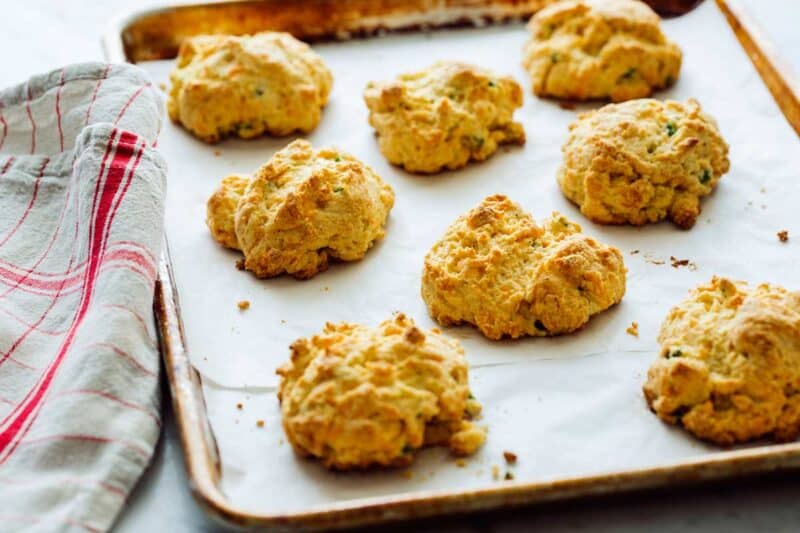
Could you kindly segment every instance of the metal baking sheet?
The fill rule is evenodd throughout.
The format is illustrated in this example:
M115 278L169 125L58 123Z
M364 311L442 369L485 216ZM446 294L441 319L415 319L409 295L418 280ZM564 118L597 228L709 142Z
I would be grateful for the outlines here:
M597 226L588 222L561 195L554 179L567 126L577 112L531 96L519 56L526 34L521 25L417 33L315 46L335 74L334 92L319 128L308 137L316 146L334 144L367 162L396 189L397 199L385 239L359 263L339 265L305 283L288 278L258 280L233 268L237 255L213 244L204 224L205 201L223 175L254 170L291 139L233 140L207 147L171 123L164 128L159 144L170 165L166 226L172 261L164 260L156 301L165 358L192 485L201 501L217 515L240 524L330 527L488 508L789 467L800 465L800 444L758 444L726 450L702 444L676 428L666 426L648 411L639 390L657 350L655 335L666 310L684 297L688 289L716 274L800 288L796 242L781 244L774 233L792 227L792 213L800 195L793 173L800 165L798 142L714 5L708 2L692 15L665 23L665 30L685 52L682 78L674 89L657 96L681 99L694 96L714 115L731 147L732 169L705 204L696 228L686 233L665 223L643 228ZM475 394L484 405L489 438L483 450L460 467L440 449L425 450L409 470L334 475L313 462L296 458L282 436L273 369L287 358L290 340L318 332L326 321L351 320L375 324L400 309L426 327L432 326L418 292L423 255L455 217L496 191L506 193L540 219L556 209L582 224L585 232L622 249L629 270L628 291L621 305L595 318L582 332L560 338L489 342L468 327L447 329L465 344ZM413 176L387 164L377 150L360 94L365 84L445 58L470 61L516 77L526 87L526 104L517 114L529 134L526 147L503 150L486 163L432 177ZM157 83L166 81L171 61L141 62ZM492 479L493 466L514 472L513 481ZM520 456L517 466L506 467L501 456L506 449ZM640 338L624 333L631 321L639 322ZM673 268L669 257L691 260L688 267ZM235 303L250 299L251 309L241 314Z

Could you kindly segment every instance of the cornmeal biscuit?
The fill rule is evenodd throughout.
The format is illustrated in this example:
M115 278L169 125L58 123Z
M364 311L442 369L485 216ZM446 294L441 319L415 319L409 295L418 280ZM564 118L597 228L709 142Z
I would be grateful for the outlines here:
M744 282L714 277L710 283L695 288L687 299L670 311L661 327L658 339L662 351L649 371L644 393L650 407L663 421L681 425L699 438L725 445L768 436L777 441L794 440L800 432L800 292L790 292L780 286L764 284L751 288Z
M354 324L327 324L323 332L309 339L300 339L291 345L291 360L277 371L281 378L278 394L280 400L285 433L297 454L319 458L329 468L344 470L367 468L373 466L403 466L411 463L417 450L426 445L444 445L457 455L473 454L485 441L485 429L476 426L471 420L480 413L481 406L471 395L468 382L468 367L461 344L435 330L423 332L406 316L399 314L375 328Z
M309 132L318 124L332 85L332 75L321 59L309 46L286 33L264 32L249 36L207 35L188 38L181 43L175 70L170 74L171 84L167 105L169 117L204 141L213 143L231 134L248 140L266 133L277 136L287 135L295 131Z
M600 244L594 239L580 233L581 227L555 212L540 226L518 205L501 194L489 197L455 222L426 255L422 279L422 296L433 318L444 326L465 322L475 325L487 338L558 335L574 331L585 325L591 316L619 302L625 293L626 272L621 253L617 248Z
M401 75L393 82L370 82L363 94L370 112L369 121L377 133L380 150L391 163L400 165L410 172L431 173L464 167L470 160L483 161L494 153L500 144L524 144L525 134L521 123L511 121L514 110L522 106L522 89L514 79L506 76L498 77L487 70L456 62L439 62L420 72Z
M372 245L386 233L384 227L394 202L394 192L372 169L351 155L331 148L316 150L306 140L297 140L278 152L255 173L236 205L234 223L237 246L245 255L244 267L259 277L273 277L285 272L299 279L309 278L326 269L331 258L347 261L360 260ZM217 217L211 229L229 227L229 222L217 219L230 211L227 207L216 212ZM237 194L227 189L226 198L232 198ZM219 193L208 202L211 210L211 203Z
M585 216L598 223L643 225L668 218L681 228L687 229L693 226L701 210L700 199L713 191L722 175L729 170L728 146L721 136L714 120L703 112L697 101L690 99L685 103L642 99L619 104L610 104L598 110L581 114L569 127L570 134L562 149L564 156L557 180L565 196L578 205Z
M533 91L537 95L573 100L610 99L616 102L649 96L655 90L670 86L678 78L682 57L680 49L665 37L660 28L660 17L643 2L636 0L566 0L546 7L533 16L528 26L531 36L523 51L523 64L531 75Z
M234 249L239 250L238 241L235 232L234 216L239 202L250 181L249 176L235 174L225 177L207 202L207 215L206 222L214 239L223 246Z

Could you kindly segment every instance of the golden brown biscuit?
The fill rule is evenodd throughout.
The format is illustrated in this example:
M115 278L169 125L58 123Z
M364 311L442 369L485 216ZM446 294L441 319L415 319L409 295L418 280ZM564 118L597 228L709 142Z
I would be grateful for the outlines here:
M483 161L493 154L500 145L512 143L523 144L526 138L521 123L511 121L514 110L522 106L522 89L514 79L506 76L498 77L487 70L457 62L439 62L420 72L401 75L393 82L371 82L363 94L370 112L369 121L376 131L381 152L391 163L400 165L410 172L431 173L464 167L470 160Z
M204 141L213 143L231 134L248 140L266 133L281 136L297 131L309 132L318 124L332 85L332 76L320 57L307 45L287 33L263 32L251 36L205 35L188 38L181 43L176 67L170 75L171 85L167 106L169 116Z
M487 338L558 335L574 331L585 325L591 316L619 302L625 293L626 271L620 251L614 247L601 244L594 239L580 233L581 227L555 212L540 226L518 205L501 194L489 197L455 222L426 255L422 279L422 296L433 318L445 326L465 322L475 325Z
M722 175L729 170L728 148L712 118L703 112L697 101L690 99L685 103L642 99L618 104L610 104L598 110L582 114L569 126L570 134L562 149L564 156L557 180L565 196L578 205L585 216L598 223L643 225L668 218L681 228L687 229L693 226L700 212L700 199L713 191Z
M537 95L573 100L608 99L617 102L649 96L655 90L669 86L678 78L682 56L680 49L665 37L660 28L660 18L643 2L636 0L565 0L544 8L531 18L528 26L531 36L523 51L523 64L531 75L533 91Z
M207 215L206 222L214 239L224 246L236 250L240 249L235 232L234 217L238 204L250 181L249 176L235 174L225 177L207 202Z
M662 351L649 371L644 393L650 407L663 421L681 425L699 438L726 445L767 436L779 441L794 440L800 432L800 292L790 292L779 286L763 284L751 289L746 283L715 277L710 282L694 289L686 300L671 310L662 325L658 339Z
M309 278L326 269L330 259L353 261L361 259L373 244L385 235L384 227L394 202L394 192L371 168L349 154L330 148L315 150L306 140L296 140L278 152L258 170L248 184L235 207L234 223L236 238L235 244L245 255L244 267L259 277L273 277L285 272L299 279ZM223 193L216 193L209 201L209 209L215 211L214 225L208 224L216 238L226 245L232 244L227 233L231 219L223 220L229 213L235 194L223 185ZM222 202L225 208L215 208Z
M323 332L309 339L300 339L291 345L291 360L278 370L281 380L278 395L281 405L285 433L297 454L319 458L326 467L343 470L367 468L373 466L404 466L412 462L416 451L427 445L447 445L456 456L473 454L485 442L485 430L476 426L471 420L480 413L480 405L471 395L468 382L468 368L461 343L434 330L423 332L415 326L413 320L399 314L375 328L354 324L327 324Z

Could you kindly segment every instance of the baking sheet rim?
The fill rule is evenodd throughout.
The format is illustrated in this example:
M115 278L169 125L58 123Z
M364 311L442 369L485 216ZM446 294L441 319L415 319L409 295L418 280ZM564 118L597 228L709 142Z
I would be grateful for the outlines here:
M220 462L213 434L207 417L200 376L189 361L178 296L165 237L154 301L155 317L189 481L191 492L204 509L216 518L241 526L257 526L341 527L522 505L665 486L673 484L705 481L792 468L800 468L800 442L717 452L713 456L682 461L670 465L563 478L531 483L505 482L494 487L473 490L422 492L355 500L315 507L303 511L280 514L258 514L236 507L220 490ZM132 11L114 20L102 40L107 61L128 62L122 39L124 30L139 18L159 12L159 8ZM192 6L181 2L180 7Z

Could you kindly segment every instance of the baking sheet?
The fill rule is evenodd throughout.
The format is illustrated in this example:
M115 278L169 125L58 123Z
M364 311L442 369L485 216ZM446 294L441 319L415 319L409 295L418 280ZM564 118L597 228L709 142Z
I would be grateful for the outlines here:
M684 49L684 70L676 87L657 96L683 99L694 95L717 120L731 147L732 169L705 203L696 227L687 233L666 223L642 228L596 226L588 221L561 195L554 178L567 125L578 113L532 96L519 60L526 34L522 26L445 31L315 46L335 75L334 91L319 128L307 137L317 146L333 144L363 159L394 187L397 197L385 239L360 262L339 265L304 283L290 278L259 280L234 268L238 254L220 249L210 237L204 223L206 200L224 174L254 170L291 139L233 140L209 148L170 123L161 134L160 147L170 163L167 228L190 355L203 378L209 418L220 448L223 490L237 507L259 513L278 513L338 504L350 500L421 491L479 488L510 481L492 480L493 464L504 474L503 450L519 454L519 463L510 469L518 481L537 481L670 464L717 451L662 423L647 410L640 391L647 369L657 353L655 336L662 317L690 288L718 273L757 282L770 281L800 289L797 238L780 244L775 232L797 230L795 209L800 199L796 175L800 165L800 145L712 2L707 2L692 15L665 22L665 31ZM425 450L409 470L362 474L330 474L316 463L296 458L284 441L275 391L274 369L288 357L287 345L297 337L316 334L326 321L352 320L374 325L400 309L424 327L433 326L418 292L423 255L456 217L497 191L508 195L540 219L556 209L583 225L585 232L622 249L629 272L627 293L621 305L593 319L583 331L561 338L489 342L469 327L447 328L447 333L462 339L471 367L472 389L485 408L483 422L489 426L488 444L462 468L440 449ZM526 103L516 116L525 126L529 141L524 147L502 150L486 163L434 177L413 176L387 164L378 151L360 93L368 81L423 67L437 59L461 59L514 75L526 88ZM166 81L171 62L142 63L157 81ZM624 333L631 320L639 322L639 339ZM672 268L669 256L692 261L691 266ZM251 309L239 313L235 304L244 299L251 301Z

